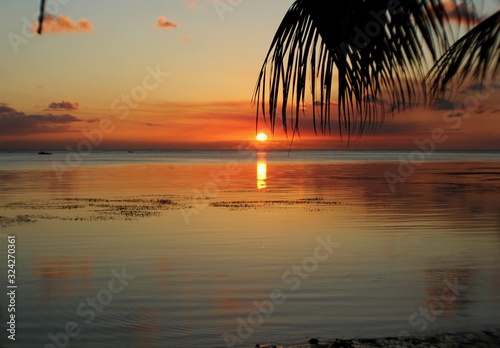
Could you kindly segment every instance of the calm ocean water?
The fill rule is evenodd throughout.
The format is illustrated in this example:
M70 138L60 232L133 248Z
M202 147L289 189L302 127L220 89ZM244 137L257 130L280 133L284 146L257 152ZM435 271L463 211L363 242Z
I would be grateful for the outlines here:
M429 335L444 332L472 332L500 328L500 152L468 152L324 151L260 152L242 151L97 151L83 158L72 158L62 151L46 157L32 152L0 152L0 256L6 261L8 235L16 235L16 343L7 339L8 296L1 297L2 347L254 347L256 343L303 344L313 336L321 339ZM6 290L7 261L0 262L0 283Z

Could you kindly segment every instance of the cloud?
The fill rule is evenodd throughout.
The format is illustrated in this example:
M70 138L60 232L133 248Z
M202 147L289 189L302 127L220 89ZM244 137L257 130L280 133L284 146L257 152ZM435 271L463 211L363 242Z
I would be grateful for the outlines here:
M182 2L187 3L188 3L187 6L188 9L192 10L196 9L200 7L200 3L199 5L198 0L182 0Z
M68 33L72 32L77 33L84 33L93 31L93 26L91 22L87 19L82 19L76 22L74 22L70 16L64 15L56 16L49 14L45 14L43 25L43 33ZM35 33L39 23L33 23L32 29Z
M68 126L69 124L82 121L82 120L72 115L67 114L61 115L54 115L50 114L40 115L26 115L25 113L18 111L4 103L0 103L0 136L21 135L63 132L68 130Z
M452 112L448 114L447 113L447 118L462 117L466 114L465 113L463 110L457 110L459 111Z
M192 36L190 35L182 35L180 38L182 42L187 42L191 40Z
M458 22L465 22L469 21L472 24L478 24L481 20L478 14L473 7L468 7L464 2L456 3L450 0L443 3L446 12L448 16L448 20Z
M500 83L498 82L491 82L493 83L486 84L482 83L478 83L472 84L466 87L465 87L459 91L459 94L466 94L470 92L478 92L485 91L492 92L496 90L500 89Z
M454 0L444 0L443 3L443 8L449 22L453 22L461 24L469 24L474 25L479 23L482 19L476 10L476 8L471 6L468 7L464 1L458 2ZM431 5L427 5L429 9L429 15L434 18L434 11Z
M53 110L65 110L67 111L72 110L76 110L79 108L79 104L78 102L74 102L62 100L61 102L53 102L48 105L48 109Z
M372 94L367 94L363 96L363 100L364 102L373 103L385 104L386 102L386 101L379 98Z
M165 17L164 16L160 16L157 21L157 27L164 29L169 29L178 27L178 24L174 23L175 22L170 21Z
M314 106L319 107L321 107L323 104L324 103L320 100L314 102ZM332 106L336 106L339 104L335 101L330 101L329 106L330 104L330 108Z
M467 87L466 90L473 91L482 91L488 88L486 85L482 84L474 84Z
M438 98L434 100L430 106L431 109L440 111L453 110L457 110L464 109L464 105L463 104L454 102L447 99L442 98Z
M14 109L10 107L6 104L5 103L1 103L0 106L0 118L2 114L8 114L16 112L15 109Z

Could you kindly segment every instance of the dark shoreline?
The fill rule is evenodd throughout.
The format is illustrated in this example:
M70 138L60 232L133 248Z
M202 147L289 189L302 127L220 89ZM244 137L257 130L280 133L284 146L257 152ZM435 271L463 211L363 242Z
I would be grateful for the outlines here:
M500 347L500 329L493 331L471 332L443 334L438 334L430 336L421 336L423 337L414 336L403 338L394 337L378 338L371 339L367 338L363 339L334 339L321 341L317 344L311 340L312 343L305 343L298 345L258 344L252 347L265 348L373 348L377 347L392 348L422 348L426 347L447 348L460 348L464 347L483 348L496 348Z

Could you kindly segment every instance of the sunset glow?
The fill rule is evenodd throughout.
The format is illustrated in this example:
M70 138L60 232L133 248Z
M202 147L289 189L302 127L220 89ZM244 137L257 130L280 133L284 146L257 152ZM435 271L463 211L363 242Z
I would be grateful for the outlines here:
M260 142L263 142L267 140L268 139L267 134L261 132L256 135L256 140Z
M106 15L117 11L115 3L90 0L62 4L48 17L43 35L32 34L37 21L38 9L36 2L5 2L0 13L0 31L5 39L0 42L0 49L3 53L0 65L0 150L64 150L89 140L86 135L94 134L93 149L236 149L255 128L257 105L252 105L251 99L262 63L277 28L293 0L270 2L262 0L229 3L232 9L221 12L214 1L175 1L153 0L145 4L135 1L120 2L120 16ZM448 97L436 101L429 108L416 103L413 109L388 115L375 133L366 131L361 138L349 143L349 149L419 149L415 142L431 137L433 129L443 129L448 139L439 145L439 149L499 149L498 123L500 83L488 80L482 85L473 82L465 83L454 98ZM306 99L303 106L304 115L300 119L300 134L294 137L293 149L346 149L347 141L339 136L337 109L333 106L329 130L314 130L312 111L318 104ZM291 134L276 123L272 144L273 148L289 149ZM258 133L255 142L270 146L268 133ZM336 86L332 86L332 106L336 103ZM259 113L259 126L268 120ZM96 136L104 123L106 131ZM462 110L469 105L474 106L473 111ZM487 5L484 11L493 11Z

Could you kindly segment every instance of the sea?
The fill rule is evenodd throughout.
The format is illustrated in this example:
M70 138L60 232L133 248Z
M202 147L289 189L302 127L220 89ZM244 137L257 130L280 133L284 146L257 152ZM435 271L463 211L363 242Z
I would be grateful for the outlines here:
M253 347L261 345L308 348L311 337L326 342L343 339L427 337L442 334L494 332L500 328L500 151L318 151L293 149L289 151L242 150L100 151L81 154L57 150L43 156L34 151L0 151L0 330L0 347L207 347Z

